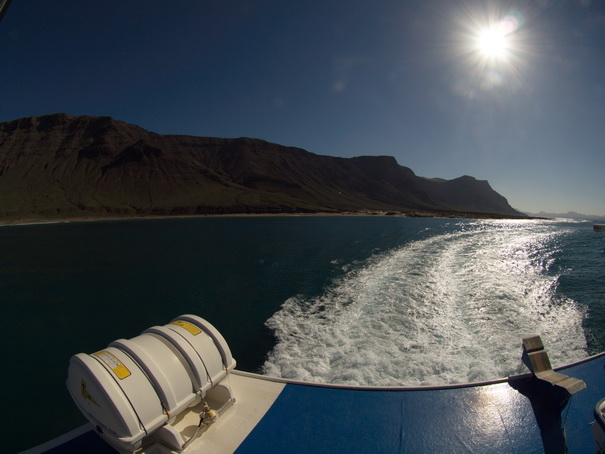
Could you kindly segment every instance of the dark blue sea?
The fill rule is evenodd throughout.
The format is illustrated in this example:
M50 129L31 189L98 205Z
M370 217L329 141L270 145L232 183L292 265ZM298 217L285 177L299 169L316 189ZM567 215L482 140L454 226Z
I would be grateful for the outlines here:
M210 217L202 218L65 223L0 227L0 288L3 365L1 379L5 406L0 421L9 441L8 452L15 452L48 440L84 423L64 385L70 355L99 351L115 339L134 337L152 325L161 325L184 313L198 314L215 325L229 343L239 369L304 380L352 384L391 385L422 385L466 382L496 378L524 372L520 359L520 337L529 333L540 333L555 367L605 350L605 247L603 235L594 232L589 222L484 220L381 217Z

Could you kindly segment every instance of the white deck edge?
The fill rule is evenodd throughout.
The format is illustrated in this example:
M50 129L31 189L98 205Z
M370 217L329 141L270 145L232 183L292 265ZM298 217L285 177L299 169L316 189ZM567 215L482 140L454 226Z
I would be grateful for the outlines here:
M233 370L232 374L260 380L269 381L280 383L297 385L315 387L341 389L353 390L384 391L403 391L452 389L484 386L498 384L531 377L531 371L523 374L483 381L436 385L412 386L401 385L385 386L354 385L322 383L275 377L237 370ZM553 368L554 371L564 370L590 361L605 356L605 351L577 361Z
M93 430L92 426L88 423L81 426L55 438L42 444L26 450L19 453L22 454L38 454L43 453L51 449L69 441L89 431Z

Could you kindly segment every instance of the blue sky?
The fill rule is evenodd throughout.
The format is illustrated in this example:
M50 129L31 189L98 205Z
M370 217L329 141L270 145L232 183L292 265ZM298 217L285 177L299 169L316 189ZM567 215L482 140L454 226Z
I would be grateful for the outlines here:
M330 156L390 155L421 176L451 179L465 174L486 180L516 208L525 211L580 212L605 216L605 0L474 0L374 0L370 1L184 0L176 2L149 0L19 0L12 3L0 27L0 121L59 112L77 115L108 115L158 133L224 137L254 137ZM484 30L504 30L501 53L485 51L479 37Z

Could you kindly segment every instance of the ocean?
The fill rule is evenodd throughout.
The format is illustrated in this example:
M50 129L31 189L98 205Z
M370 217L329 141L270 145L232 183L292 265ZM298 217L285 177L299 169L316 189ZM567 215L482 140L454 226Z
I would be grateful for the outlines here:
M605 350L605 236L594 232L591 223L556 220L477 220L389 217L304 216L300 217L220 217L59 223L0 227L0 289L3 361L2 386L6 406L1 418L5 433L10 434L8 452L15 452L51 439L86 422L67 394L65 383L69 359L74 353L99 351L115 339L134 337L152 325L162 325L179 315L192 312L208 320L224 335L241 370L310 381L370 385L434 385L485 380L526 372L520 360L522 335L533 333L541 334L553 365L562 365Z

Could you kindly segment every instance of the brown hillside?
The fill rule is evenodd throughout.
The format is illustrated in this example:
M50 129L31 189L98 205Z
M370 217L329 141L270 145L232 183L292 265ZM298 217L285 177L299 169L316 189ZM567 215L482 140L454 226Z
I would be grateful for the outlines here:
M417 177L411 169L398 165L392 156L370 156L343 158L317 155L298 148L288 147L250 138L226 139L154 134L139 127L104 117L70 116L63 113L0 123L0 218L49 217L73 217L85 215L154 215L232 213L323 212L373 210L402 211L451 211L520 216L502 196L493 191L487 182L466 176L450 181Z

